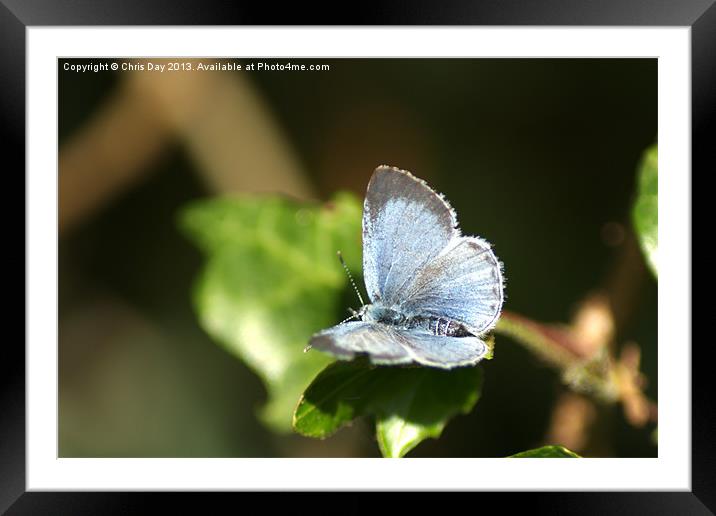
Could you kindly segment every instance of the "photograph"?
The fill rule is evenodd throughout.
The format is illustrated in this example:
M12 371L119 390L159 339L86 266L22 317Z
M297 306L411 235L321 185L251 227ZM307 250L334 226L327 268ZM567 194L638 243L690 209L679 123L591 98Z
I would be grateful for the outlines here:
M371 493L450 494L497 499L506 510L553 514L714 514L712 375L706 341L693 337L694 302L693 265L694 179L714 170L713 131L716 120L716 0L650 0L527 2L519 0L381 5L363 4L358 11L187 0L181 2L0 0L0 110L4 171L24 184L6 191L24 200L23 262L23 343L10 339L0 362L0 514L125 514L144 511L153 498L205 513L214 498L259 493L346 494L348 512L372 511Z
M57 290L58 458L658 458L658 272L658 132L659 60L655 57L503 58L105 57L57 58Z

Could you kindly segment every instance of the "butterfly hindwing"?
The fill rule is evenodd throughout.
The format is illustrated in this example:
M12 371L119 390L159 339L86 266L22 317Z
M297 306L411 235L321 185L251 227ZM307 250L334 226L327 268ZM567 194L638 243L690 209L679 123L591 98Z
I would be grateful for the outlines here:
M458 237L445 251L417 272L403 292L400 308L407 313L446 318L460 323L467 327L471 332L479 335L492 328L500 314L503 302L503 283L501 265L486 241L475 237Z

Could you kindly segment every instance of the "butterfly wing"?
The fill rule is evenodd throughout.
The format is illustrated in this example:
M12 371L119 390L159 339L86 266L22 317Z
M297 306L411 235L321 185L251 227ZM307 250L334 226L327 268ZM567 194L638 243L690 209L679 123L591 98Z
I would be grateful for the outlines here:
M424 182L405 171L382 165L375 170L368 185L363 211L363 269L366 288L372 302L380 301L387 306L395 305L402 299L404 288L423 267L437 257L454 237L459 236L456 217L450 205Z
M431 333L422 331L398 330L401 345L405 347L414 360L422 365L447 369L463 366L474 365L486 357L489 351L488 346L479 338L474 336L464 337L452 337L435 335Z
M351 360L358 354L367 354L373 364L403 364L415 362L428 366L448 369L460 366L472 365L483 359L489 353L485 343L477 337L455 337L437 336L425 331L404 330L378 323L358 321L345 323L329 328L314 335L310 342L311 347L331 354L342 360Z
M340 324L319 332L312 337L309 343L311 347L328 353L342 360L351 360L358 354L368 354L372 362L378 364L400 364L409 363L413 360L407 349L401 345L399 338L393 328L385 325L372 322L354 321Z
M503 295L501 266L487 242L477 238L460 236L454 211L446 201L423 181L402 170L381 166L376 169L368 185L363 214L363 262L365 283L371 301L390 307L398 307L402 313L451 319L462 323L473 333L480 334L493 326L501 310ZM438 336L424 330L406 329L370 321L356 321L341 324L315 334L310 341L311 346L345 360L354 358L356 354L367 353L372 362L378 364L402 364L414 362L433 367L448 368L476 364L489 353L486 344L477 336L460 337Z
M365 283L370 299L374 302L380 300L383 305L399 307L403 313L448 318L463 324L474 333L480 334L490 329L499 317L503 301L503 283L501 266L487 242L475 237L461 237L454 212L447 201L434 191L423 181L402 170L381 165L376 169L369 183L364 205L363 222L363 263Z
M466 326L470 332L479 335L491 329L499 317L504 299L503 280L501 265L487 242L475 237L460 237L455 239L447 249L424 267L418 270L411 282L405 288L400 306L404 313L409 313L446 318L459 322Z

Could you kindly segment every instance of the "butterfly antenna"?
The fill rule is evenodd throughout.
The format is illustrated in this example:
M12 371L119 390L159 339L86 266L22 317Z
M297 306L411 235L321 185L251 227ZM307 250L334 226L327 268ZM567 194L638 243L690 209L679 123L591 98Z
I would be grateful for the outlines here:
M342 265L348 277L350 282L353 287L362 306L366 305L365 304L359 290L356 285L350 271L347 266L343 258L341 251L338 251L337 254Z
M359 318L361 315L361 313L356 311L351 308L350 311L353 314L351 315L339 323L340 324L342 324L349 321L353 319Z

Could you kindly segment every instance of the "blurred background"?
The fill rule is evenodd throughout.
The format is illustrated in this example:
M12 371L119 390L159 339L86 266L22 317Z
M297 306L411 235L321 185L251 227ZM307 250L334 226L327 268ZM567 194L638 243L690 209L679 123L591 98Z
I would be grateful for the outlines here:
M630 215L642 152L657 139L657 61L653 59L398 59L290 60L292 64L328 65L328 70L185 71L181 63L217 64L218 60L127 60L145 70L80 72L71 68L105 61L59 60L59 448L62 457L201 457L380 456L369 423L360 421L325 441L269 432L255 416L267 395L258 377L199 328L190 291L204 259L177 227L177 212L190 200L239 192L281 193L302 200L323 200L339 189L361 196L376 165L389 164L411 171L445 194L457 211L463 232L487 238L506 267L506 309L538 321L562 323L578 320L586 299L607 299L616 357L626 343L638 343L643 394L657 402L657 284L644 262L631 230ZM481 400L470 414L450 421L441 439L424 441L410 456L500 457L545 444L560 443L588 456L656 457L655 415L636 419L619 404L601 404L564 386L559 372L510 338L498 335L495 359L484 365L485 380ZM177 72L147 70L149 64L180 63ZM287 60L243 59L222 62L284 64Z

